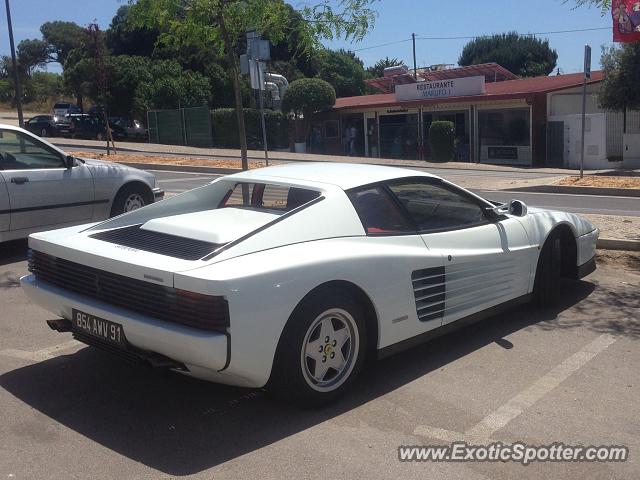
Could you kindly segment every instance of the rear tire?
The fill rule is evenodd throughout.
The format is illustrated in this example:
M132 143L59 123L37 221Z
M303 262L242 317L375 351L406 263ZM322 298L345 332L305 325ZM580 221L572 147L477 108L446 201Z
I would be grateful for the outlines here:
M141 185L126 185L117 194L112 206L111 217L136 210L152 203L153 201L150 192L145 189Z
M367 349L367 331L363 309L353 297L335 289L321 291L298 306L290 318L279 341L271 376L267 389L270 393L280 399L304 407L315 407L329 403L341 396L350 388L358 376L364 363Z
M537 304L544 307L548 307L556 305L560 299L561 291L562 257L562 243L559 235L552 233L544 244L539 258L534 287L534 299Z

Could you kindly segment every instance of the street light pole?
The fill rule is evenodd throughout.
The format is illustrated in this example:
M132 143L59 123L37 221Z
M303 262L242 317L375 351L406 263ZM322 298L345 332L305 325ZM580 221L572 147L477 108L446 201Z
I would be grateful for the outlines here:
M17 111L18 115L19 125L22 129L24 126L24 121L22 107L22 91L19 78L18 67L16 57L13 33L10 9L9 0L5 0L9 36L13 70L14 81Z

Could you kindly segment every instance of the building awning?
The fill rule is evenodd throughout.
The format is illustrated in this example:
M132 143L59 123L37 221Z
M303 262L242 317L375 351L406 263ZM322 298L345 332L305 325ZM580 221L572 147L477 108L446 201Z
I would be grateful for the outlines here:
M383 93L393 93L395 90L395 85L401 85L413 83L416 83L416 79L410 74L406 73L405 74L395 75L386 77L382 77L373 79L365 80L365 83Z
M486 83L486 93L479 95L418 100L399 102L393 93L387 93L341 98L337 99L333 109L337 110L400 107L404 108L437 104L478 102L513 99L529 99L535 94L547 93L581 86L583 82L583 73L555 76L546 76ZM603 71L594 71L586 84L591 84L601 82L603 78Z
M433 71L425 70L420 73L420 76L427 81L445 80L468 77L479 76L485 77L486 83L500 82L502 81L519 79L519 77L505 68L496 63L487 63L456 68L437 70Z

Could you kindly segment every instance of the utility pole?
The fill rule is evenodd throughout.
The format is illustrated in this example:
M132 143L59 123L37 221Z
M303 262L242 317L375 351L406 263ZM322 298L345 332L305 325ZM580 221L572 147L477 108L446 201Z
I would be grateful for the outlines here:
M9 36L13 70L14 81L17 112L18 114L19 126L24 129L24 121L22 107L22 91L19 77L18 68L16 57L12 24L10 9L9 0L5 0Z
M583 177L585 150L585 141L586 119L586 90L587 80L591 78L591 49L590 45L585 45L584 56L584 73L583 78L582 101L582 115L581 138L581 148L580 171L580 179L584 178Z
M417 71L416 52L416 38L415 33L412 33L413 54L414 77L417 81Z

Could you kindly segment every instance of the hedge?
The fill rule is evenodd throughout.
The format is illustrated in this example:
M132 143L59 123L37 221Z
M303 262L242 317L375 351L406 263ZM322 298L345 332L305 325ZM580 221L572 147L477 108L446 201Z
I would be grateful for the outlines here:
M222 108L211 111L213 138L214 147L223 148L239 148L239 139L236 114L234 108ZM287 148L289 144L289 125L287 116L281 112L265 110L265 119L267 134L267 141L269 149L280 148ZM245 108L244 112L248 149L263 149L260 110Z
M453 122L447 121L436 121L431 124L429 131L429 139L432 159L439 162L446 162L452 160L454 156L454 150L455 130Z

